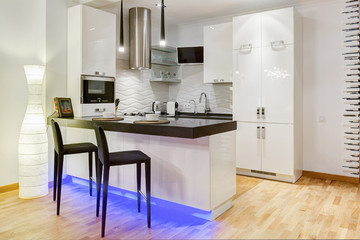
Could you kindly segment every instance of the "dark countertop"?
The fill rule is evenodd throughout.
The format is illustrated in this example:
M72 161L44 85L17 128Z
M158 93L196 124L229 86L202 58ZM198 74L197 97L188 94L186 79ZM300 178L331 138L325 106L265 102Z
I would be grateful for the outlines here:
M145 117L135 116L125 116L123 121L92 121L92 117L74 118L53 118L58 122L60 126L80 128L93 129L95 123L104 128L104 130L139 134L163 136L186 138L192 139L221 133L236 130L237 126L236 121L228 120L201 119L189 118L167 118L161 117L158 119L166 119L171 122L167 124L134 124L133 121L138 120L145 120ZM50 123L51 118L49 118L47 123Z

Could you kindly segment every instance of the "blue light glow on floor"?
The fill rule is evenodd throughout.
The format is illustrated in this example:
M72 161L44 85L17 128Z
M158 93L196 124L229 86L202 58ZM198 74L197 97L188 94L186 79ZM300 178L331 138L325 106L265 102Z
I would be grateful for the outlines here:
M211 218L211 211L206 211L164 200L153 197L151 199L151 211L152 219L156 219L161 224L165 224L170 223L174 226L180 227L187 226L193 226L202 225L208 222ZM108 204L111 202L119 203L121 207L128 208L132 208L137 211L137 194L134 192L110 186L109 185L108 198ZM84 187L84 191L88 192L88 180L82 179L77 177L69 176L72 180L65 184L76 184L77 189L82 184L81 191ZM141 200L141 214L146 216L146 202L143 197ZM96 182L93 185L93 197L96 198Z

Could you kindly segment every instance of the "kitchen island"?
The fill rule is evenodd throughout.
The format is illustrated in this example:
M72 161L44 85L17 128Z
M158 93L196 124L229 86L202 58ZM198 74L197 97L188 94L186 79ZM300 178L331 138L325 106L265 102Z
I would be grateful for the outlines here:
M96 143L95 134L93 129L95 123L103 127L106 133L110 151L140 150L151 157L152 165L151 175L152 179L152 197L161 199L210 212L206 219L214 219L232 206L232 198L236 193L235 138L236 122L229 120L192 119L182 118L167 118L171 122L167 124L134 124L134 120L144 120L145 117L133 116L125 116L123 121L92 121L92 118L75 118L71 119L61 118L54 118L63 128L64 138L66 137L65 143L81 142L88 141ZM136 192L136 167L131 165L112 168L109 185L123 189ZM80 178L87 179L88 172L87 167L87 155L79 155L67 156L66 174ZM141 180L144 184L144 175ZM77 161L71 160L76 157Z

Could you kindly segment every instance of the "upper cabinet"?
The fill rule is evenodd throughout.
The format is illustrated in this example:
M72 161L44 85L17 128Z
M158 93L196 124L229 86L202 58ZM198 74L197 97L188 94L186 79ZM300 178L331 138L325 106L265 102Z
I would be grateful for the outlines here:
M282 9L234 17L233 20L233 34L234 38L233 45L233 49L246 49L270 46L277 46L287 44L294 44L294 22L290 20L294 18L294 12L287 8Z
M256 13L258 14L253 14L235 17L233 19L233 49L247 49L253 47L261 47L261 13Z
M232 23L226 23L208 26L204 27L204 83L232 83Z
M278 46L284 44L294 44L294 21L291 20L294 19L294 11L288 8L276 10L261 13L262 29L262 47L271 46Z
M91 75L95 75L116 76L116 17L114 14L83 5L79 5L68 9L68 48L69 68L74 70L79 77L80 74Z

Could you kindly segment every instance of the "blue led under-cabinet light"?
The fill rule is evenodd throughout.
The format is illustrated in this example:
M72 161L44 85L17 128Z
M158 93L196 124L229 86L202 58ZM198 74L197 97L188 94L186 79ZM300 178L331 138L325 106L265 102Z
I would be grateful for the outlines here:
M171 226L181 227L188 226L200 226L208 223L211 218L211 211L206 211L187 206L164 200L153 197L151 198L152 218L157 220L161 224L171 224ZM115 204L117 209L119 207L129 209L127 208L133 209L137 211L137 193L111 186L109 186L108 193L108 204L112 203ZM72 184L76 187L77 191L84 191L84 193L88 193L88 180L67 175L69 176L66 179L71 177L72 181L66 180L67 184ZM146 214L146 203L145 199L142 199L141 204L141 214ZM96 197L95 193L92 197ZM96 185L94 184L94 185L96 189ZM81 187L78 185L82 185ZM116 205L117 203L120 205Z

